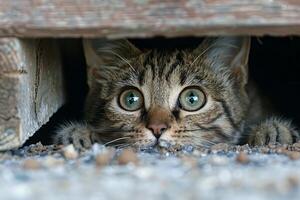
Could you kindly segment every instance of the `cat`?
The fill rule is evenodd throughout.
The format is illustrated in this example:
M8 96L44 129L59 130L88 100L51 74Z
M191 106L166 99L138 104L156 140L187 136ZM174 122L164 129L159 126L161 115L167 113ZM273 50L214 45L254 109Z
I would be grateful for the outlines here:
M84 49L88 66L88 79L89 91L85 106L85 122L65 124L58 132L55 138L56 142L66 144L73 143L76 148L80 150L90 148L93 143L98 143L115 146L120 148L129 146L140 149L144 149L156 147L179 150L188 146L195 148L202 147L209 147L217 143L261 145L272 143L290 144L299 140L299 134L294 126L288 121L273 116L265 101L261 98L252 82L248 80L248 60L251 42L249 37L220 37L216 38L208 37L195 49L172 50L159 50L155 49L142 51L126 40L84 39Z

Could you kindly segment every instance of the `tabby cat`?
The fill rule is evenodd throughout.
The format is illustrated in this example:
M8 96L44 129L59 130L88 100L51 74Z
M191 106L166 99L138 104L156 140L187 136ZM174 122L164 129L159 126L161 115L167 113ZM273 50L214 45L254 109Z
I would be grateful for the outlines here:
M299 134L289 121L270 116L267 106L248 79L248 69L247 65L250 47L250 37L221 37L219 38L206 38L196 49L174 50L155 50L142 51L126 40L116 40L90 39L84 40L84 49L88 64L88 75L89 93L86 100L84 123L71 123L63 126L58 132L55 140L64 144L73 143L76 148L81 149L88 148L95 142L118 147L130 146L140 149L145 149L155 147L170 148L179 150L185 147L207 147L219 143L262 145L277 142L287 144L295 142L299 139Z

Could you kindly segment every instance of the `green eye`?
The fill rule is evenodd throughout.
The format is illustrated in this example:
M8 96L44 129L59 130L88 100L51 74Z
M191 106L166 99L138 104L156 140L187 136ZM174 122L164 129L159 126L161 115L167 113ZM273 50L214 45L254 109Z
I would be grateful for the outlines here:
M129 89L122 92L119 98L119 103L121 107L125 110L130 111L135 111L139 109L143 106L143 96L139 90L132 88L133 89Z
M190 111L196 111L203 107L204 106L206 102L206 98L204 93L200 88L196 87L188 87L182 91L179 97L179 100L180 106L183 110Z

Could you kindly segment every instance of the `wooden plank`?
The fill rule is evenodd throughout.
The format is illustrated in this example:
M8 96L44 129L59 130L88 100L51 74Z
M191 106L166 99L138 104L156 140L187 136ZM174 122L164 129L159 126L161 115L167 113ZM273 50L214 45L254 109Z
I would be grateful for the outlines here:
M35 131L48 121L52 114L61 106L64 101L63 80L62 66L57 40L20 39L10 38L1 38L0 41L0 150L10 149L22 145L29 137L33 135Z
M300 0L179 0L169 0L165 1L157 0L70 0L14 0L12 1L0 1L0 36L11 36L30 37L34 36L43 37L49 36L62 37L79 37L83 36L88 37L108 37L112 38L127 37L146 37L163 35L169 37L180 36L225 35L239 34L250 35L248 34L257 35L300 35Z

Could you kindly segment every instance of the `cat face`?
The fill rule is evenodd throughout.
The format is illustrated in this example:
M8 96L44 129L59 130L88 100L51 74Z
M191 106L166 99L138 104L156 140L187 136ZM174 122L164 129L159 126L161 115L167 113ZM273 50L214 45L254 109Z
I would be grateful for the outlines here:
M180 50L168 51L150 50L143 53L126 40L109 41L105 40L85 40L84 45L89 68L88 79L90 90L86 104L86 119L94 128L103 142L110 142L117 146L131 146L139 148L147 148L156 146L179 149L186 147L206 147L220 142L235 143L239 137L248 103L248 99L245 90L245 86L247 82L247 64L250 42L248 38L230 37L226 38L208 38L197 48L193 50Z

